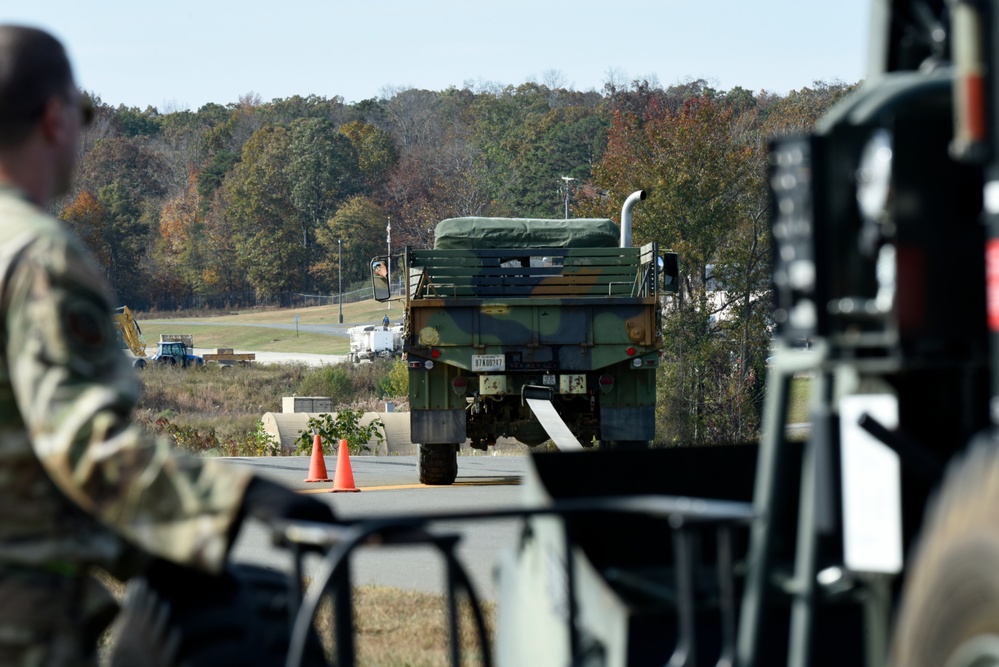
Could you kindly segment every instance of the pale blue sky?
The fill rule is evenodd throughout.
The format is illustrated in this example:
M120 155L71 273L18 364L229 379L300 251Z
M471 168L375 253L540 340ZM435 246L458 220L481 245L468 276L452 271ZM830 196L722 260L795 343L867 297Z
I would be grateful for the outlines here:
M561 72L564 85L579 90L601 90L605 81L655 77L664 86L702 77L721 90L739 86L755 91L763 89L781 93L811 85L814 80L853 83L863 78L869 0L506 0L489 4L472 0L263 0L175 0L153 3L146 0L2 0L0 22L26 23L48 29L67 43L80 85L112 105L155 106L162 111L199 107L208 102L227 104L252 91L266 101L298 95L342 96L348 103L380 96L400 86L442 90L450 86L544 82L547 71Z

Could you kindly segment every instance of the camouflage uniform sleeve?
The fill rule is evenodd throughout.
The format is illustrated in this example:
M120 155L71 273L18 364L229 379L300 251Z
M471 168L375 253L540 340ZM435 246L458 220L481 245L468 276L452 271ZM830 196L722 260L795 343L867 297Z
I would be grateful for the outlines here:
M179 455L168 443L145 432L129 418L137 398L138 382L115 338L106 286L89 257L73 239L58 235L36 239L9 268L3 297L9 370L16 400L35 452L52 479L66 496L131 543L159 557L211 571L221 570L250 474L215 461Z

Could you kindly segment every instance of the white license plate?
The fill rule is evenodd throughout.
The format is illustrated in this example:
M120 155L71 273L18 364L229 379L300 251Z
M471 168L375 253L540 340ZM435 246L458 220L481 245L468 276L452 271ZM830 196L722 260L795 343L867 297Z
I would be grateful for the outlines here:
M472 355L472 371L479 372L505 371L505 355Z

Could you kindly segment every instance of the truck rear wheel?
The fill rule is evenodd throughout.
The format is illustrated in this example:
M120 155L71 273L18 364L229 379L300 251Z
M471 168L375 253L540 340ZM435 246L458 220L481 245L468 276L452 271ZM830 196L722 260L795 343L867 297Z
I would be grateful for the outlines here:
M890 664L911 667L946 665L956 667L999 664L999 443L983 437L972 444L964 458L951 466L938 496L927 511L923 534L917 546L903 589L897 623L893 634Z
M457 455L458 445L454 443L432 443L419 445L418 466L419 480L422 484L433 485L450 485L455 481L457 473Z

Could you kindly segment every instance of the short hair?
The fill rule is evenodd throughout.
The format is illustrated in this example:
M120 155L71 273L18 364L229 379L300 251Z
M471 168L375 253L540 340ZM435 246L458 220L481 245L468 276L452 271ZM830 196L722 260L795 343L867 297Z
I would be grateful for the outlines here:
M0 26L0 148L9 148L19 145L27 139L44 110L46 103L54 96L66 97L73 82L72 69L63 45L52 35L40 29L24 26L4 24Z

